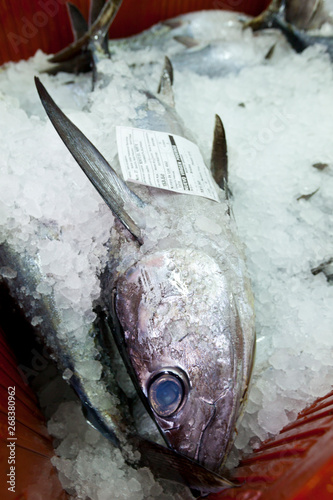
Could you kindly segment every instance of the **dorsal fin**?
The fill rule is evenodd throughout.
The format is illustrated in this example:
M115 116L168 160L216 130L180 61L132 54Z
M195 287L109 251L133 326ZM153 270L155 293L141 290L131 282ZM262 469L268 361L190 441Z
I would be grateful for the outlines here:
M211 158L211 171L214 178L216 182L221 188L225 190L227 198L228 196L227 182L228 180L228 157L226 137L224 127L221 118L217 115L215 115L215 123L214 134Z
M172 64L169 58L165 55L165 60L160 80L159 85L157 92L167 104L173 107L175 106L172 84L173 86L173 69Z
M82 14L78 8L73 4L69 2L68 1L67 6L74 36L74 39L77 40L85 35L85 34L88 30L88 25Z
M101 154L85 136L66 116L54 102L38 78L35 76L35 83L43 105L51 121L64 143L89 179L108 205L114 214L139 242L142 245L141 228L134 219L140 220L144 220L144 202L131 191L126 184L117 174Z

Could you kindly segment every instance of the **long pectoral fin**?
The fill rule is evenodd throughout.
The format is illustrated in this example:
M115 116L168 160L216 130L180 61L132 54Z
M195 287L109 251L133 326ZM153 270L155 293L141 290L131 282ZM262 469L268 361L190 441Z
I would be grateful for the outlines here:
M133 193L100 153L78 128L72 123L54 102L38 78L35 77L36 86L43 105L51 121L64 143L89 179L111 209L114 214L139 242L142 243L141 228L135 220L142 220L144 204L142 200Z
M158 444L145 439L139 436L129 437L129 442L135 446L141 454L140 465L149 467L156 477L173 481L183 484L203 495L210 493L217 492L227 488L237 487L238 485L212 471L207 469L196 462L170 449Z

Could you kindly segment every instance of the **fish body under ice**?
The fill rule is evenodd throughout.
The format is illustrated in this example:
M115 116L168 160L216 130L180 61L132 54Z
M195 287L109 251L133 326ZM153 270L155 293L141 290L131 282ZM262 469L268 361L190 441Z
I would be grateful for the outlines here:
M135 52L141 50L142 54L139 60L146 61L151 57L153 65L156 50L164 52L170 59L176 71L189 71L202 75L206 75L212 78L221 77L231 73L237 73L243 68L263 61L267 53L277 39L276 35L272 33L254 37L245 45L243 41L239 39L243 29L243 23L250 20L249 16L234 12L215 10L210 11L201 11L183 15L158 24L138 35L123 40L109 40L110 53L117 59L119 49L126 47L128 62L132 60L134 68L139 65ZM250 36L244 33L243 38ZM129 51L135 51L132 56ZM137 68L138 75L141 68Z
M183 37L204 43L206 43L216 40L232 40L236 38L244 20L251 20L249 16L235 12L219 10L206 10L184 14L158 23L138 34L130 37L118 39L109 39L109 46L111 50L119 46L125 47L128 50L141 50L156 47L165 52L171 44L175 46L174 41L175 37Z
M145 68L153 65L157 66L161 52L169 57L176 71L189 71L215 78L238 72L245 67L261 62L277 39L276 34L270 33L260 36L252 37L246 45L239 39L245 21L250 22L250 17L240 13L218 10L211 10L184 14L157 24L137 35L122 39L109 39L108 48L112 61L116 64L126 56L126 62L132 67L134 76L139 77ZM59 71L80 72L80 66L82 59L86 64L83 69L92 69L96 72L95 58L92 62L91 50L80 54L76 51L66 49L51 57L49 61L58 63L46 71L53 74ZM69 60L62 60L67 51ZM249 34L243 34L243 38L249 38ZM80 46L77 40L72 46ZM72 51L76 55L72 59Z

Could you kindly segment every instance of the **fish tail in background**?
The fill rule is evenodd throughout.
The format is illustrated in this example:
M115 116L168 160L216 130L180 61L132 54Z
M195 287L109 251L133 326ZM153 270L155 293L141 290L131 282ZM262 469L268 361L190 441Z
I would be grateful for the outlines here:
M89 28L87 21L86 21L81 12L77 7L77 6L69 2L68 1L67 6L69 15L71 23L72 31L74 36L74 40L76 41L83 37L88 30Z
M273 23L276 16L284 17L285 15L286 4L286 0L272 0L267 9L258 16L244 23L244 28L251 27L253 31L256 31L274 27Z
M73 72L77 73L80 72L95 71L97 53L104 53L108 54L108 30L120 7L122 0L109 0L106 2L99 0L92 3L90 14L89 25L84 19L78 8L69 3L68 8L75 40L68 46L49 58L49 63L56 63L55 67L45 70L50 74L55 74L60 71Z
M296 29L292 24L288 23L279 15L275 15L272 19L272 27L280 30L284 35L289 43L297 53L303 52L306 48L315 43L310 37Z
M56 64L44 72L51 75L54 75L61 71L74 74L90 72L94 68L92 55L90 51L82 49L82 51L77 55L69 60ZM86 35L89 29L88 23L87 22L78 8L73 3L67 3L68 12L71 24L74 40L76 42Z
M92 0L90 5L89 20L89 26L91 26L95 23L99 16L106 2L106 0ZM104 38L101 44L101 46L104 52L109 55L108 38L108 29L105 34ZM113 18L110 22L112 23Z
M144 215L143 210L144 204L141 199L132 192L100 153L84 135L64 114L55 103L37 77L36 76L35 81L37 89L43 105L52 123L63 141L79 165L115 215L137 240L141 244L142 242L141 231L142 227L135 220L144 220Z
M251 27L253 31L269 28L275 28L282 32L288 42L297 53L301 53L308 47L318 43L325 46L332 60L333 60L333 37L329 36L317 36L308 34L305 30L311 28L311 22L315 26L320 26L326 19L322 12L323 6L322 1L307 0L303 3L298 0L273 0L267 9L259 16L244 24L244 28ZM268 59L271 55L269 52L265 59ZM326 16L328 21L330 16ZM317 24L314 22L317 18Z

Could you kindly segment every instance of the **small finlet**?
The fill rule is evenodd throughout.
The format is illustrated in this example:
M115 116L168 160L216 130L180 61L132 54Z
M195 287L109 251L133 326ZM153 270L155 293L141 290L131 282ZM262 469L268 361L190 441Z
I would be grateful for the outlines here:
M35 83L42 103L51 121L62 140L84 172L115 215L137 240L142 245L141 227L134 220L133 216L137 218L144 219L144 202L130 190L126 184L117 174L101 154L85 136L66 116L55 103L37 77L35 77Z
M217 115L215 115L215 123L214 134L211 158L211 171L215 181L226 193L226 197L228 197L227 180L228 182L228 157L226 137L224 127L221 118Z
M174 40L175 40L183 45L187 48L191 48L199 46L200 44L197 40L189 36L173 36Z
M71 20L72 30L74 35L74 39L77 40L84 36L85 34L88 30L88 25L82 14L78 8L73 4L69 2L68 1L67 6L68 10L70 19Z
M157 92L162 98L164 102L172 107L176 106L175 105L173 90L172 86L173 84L173 68L170 60L166 55L165 61L160 80L159 85Z

